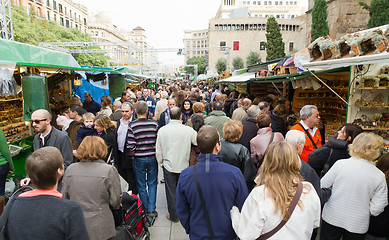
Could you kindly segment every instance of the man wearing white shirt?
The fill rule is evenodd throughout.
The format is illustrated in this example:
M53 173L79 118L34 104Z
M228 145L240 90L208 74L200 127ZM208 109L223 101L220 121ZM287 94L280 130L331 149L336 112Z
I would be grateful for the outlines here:
M317 107L313 105L305 105L300 111L300 115L301 121L293 126L290 130L297 130L305 132L306 136L306 141L304 146L303 151L299 157L306 162L308 161L308 154L321 147L322 145L322 138L319 130L317 126L320 121L320 117L319 112Z
M180 108L176 107L170 108L170 122L161 128L158 132L156 146L156 156L159 164L163 165L163 170L165 182L166 198L167 198L168 210L167 218L174 222L178 222L178 217L176 211L176 189L179 176L182 170L189 167L189 161L191 146L190 144L197 145L196 136L197 138L197 133L193 128L183 125L181 121L182 117Z

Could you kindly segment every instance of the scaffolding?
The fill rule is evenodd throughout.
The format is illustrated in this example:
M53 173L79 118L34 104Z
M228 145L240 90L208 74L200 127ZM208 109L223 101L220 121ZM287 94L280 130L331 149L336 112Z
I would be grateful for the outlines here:
M14 41L13 27L12 20L11 1L9 0L0 0L0 27L1 25L0 37L3 39Z

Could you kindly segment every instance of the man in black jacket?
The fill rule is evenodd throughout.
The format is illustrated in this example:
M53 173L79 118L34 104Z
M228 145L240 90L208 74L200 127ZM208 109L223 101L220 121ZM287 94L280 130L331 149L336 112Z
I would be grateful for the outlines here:
M259 129L257 125L257 122L256 117L260 114L260 110L258 106L257 105L253 105L248 108L247 113L247 118L245 118L242 122L243 127L243 131L242 135L239 140L239 142L249 150L250 153L250 140L257 136L257 133Z

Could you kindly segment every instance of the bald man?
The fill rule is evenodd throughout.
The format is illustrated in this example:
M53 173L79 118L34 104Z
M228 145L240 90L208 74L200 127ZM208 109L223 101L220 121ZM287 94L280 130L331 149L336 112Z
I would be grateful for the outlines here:
M242 106L234 110L233 114L232 115L232 120L236 120L241 121L247 117L247 111L248 109L251 105L252 101L250 99L246 98L242 100Z
M37 133L34 138L34 150L36 150L46 146L51 146L56 147L60 151L62 155L65 169L70 165L73 159L72 150L72 144L70 139L67 134L51 126L52 115L45 109L40 109L33 112L31 116L31 122L34 129Z

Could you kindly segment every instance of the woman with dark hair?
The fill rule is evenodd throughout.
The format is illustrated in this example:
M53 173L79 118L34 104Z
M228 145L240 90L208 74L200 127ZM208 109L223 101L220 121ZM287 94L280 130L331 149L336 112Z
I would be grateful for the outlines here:
M199 114L196 114L192 116L190 120L192 128L197 132L198 132L200 128L204 125L204 120L203 116ZM190 158L189 162L189 166L192 166L198 163L198 159L200 152L200 151L197 146L196 146L192 144L191 147Z
M97 114L97 116L100 115L104 114L108 116L110 116L112 114L111 103L111 98L108 96L102 96L101 99L102 108L101 109Z
M182 118L182 123L185 124L189 120L193 113L192 107L192 103L189 99L185 99L182 104L181 106Z
M356 136L363 132L362 128L354 124L348 123L339 128L337 137L331 137L325 145L309 154L308 157L309 158L308 163L317 173L319 176L323 176L334 164L337 160L342 159L346 159L350 158L348 151L349 144L351 144Z
M84 215L88 232L91 239L99 239L104 240L109 239L115 236L115 224L113 215L111 209L118 209L121 202L121 188L119 176L117 169L113 165L106 164L104 160L107 154L107 148L103 139L97 136L87 136L81 143L77 151L77 157L81 162L71 164L67 169L63 179L63 184L62 193L64 198L72 200L80 204Z

